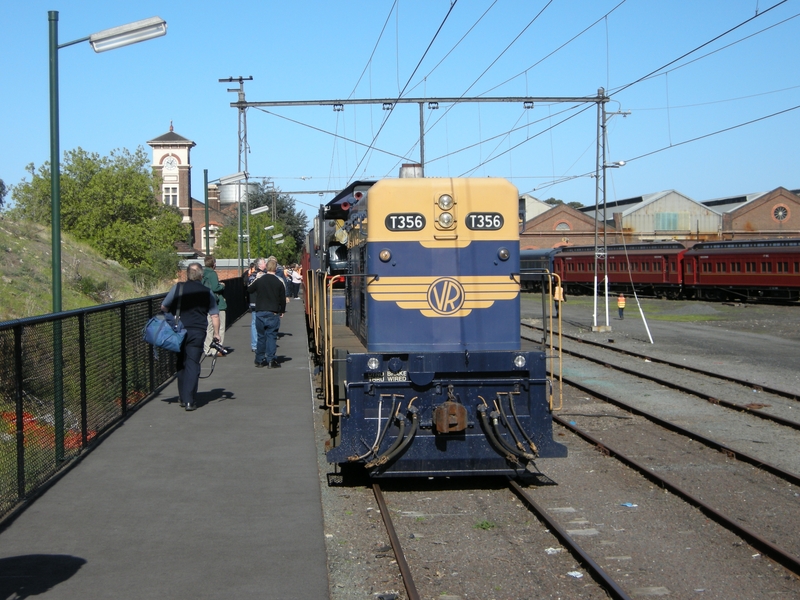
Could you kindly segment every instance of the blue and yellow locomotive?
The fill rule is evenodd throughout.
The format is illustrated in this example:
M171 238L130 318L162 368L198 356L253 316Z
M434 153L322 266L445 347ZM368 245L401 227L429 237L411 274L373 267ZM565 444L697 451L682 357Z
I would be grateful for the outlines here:
M313 347L319 357L330 435L328 461L340 466L359 465L372 477L514 475L535 471L535 458L566 456L566 448L552 440L551 399L545 351L521 351L518 219L518 191L503 179L402 178L352 184L321 209L306 244L307 312ZM329 257L342 257L346 248L346 267L332 268Z

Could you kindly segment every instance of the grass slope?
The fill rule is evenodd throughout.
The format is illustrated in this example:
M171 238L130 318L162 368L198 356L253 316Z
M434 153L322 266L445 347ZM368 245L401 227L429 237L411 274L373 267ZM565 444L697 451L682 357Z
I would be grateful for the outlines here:
M50 229L27 221L13 221L0 216L0 322L52 312L52 283L51 234ZM62 234L62 310L69 310L157 293L162 290L144 290L137 288L131 280L126 269L117 263L103 258L86 244L75 241L69 234Z

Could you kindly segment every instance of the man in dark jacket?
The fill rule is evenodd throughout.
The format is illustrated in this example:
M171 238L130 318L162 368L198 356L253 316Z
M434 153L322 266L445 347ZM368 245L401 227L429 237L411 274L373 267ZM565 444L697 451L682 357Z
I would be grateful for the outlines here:
M216 265L216 261L214 257L210 256L206 256L204 260L205 267L203 271L202 283L211 290L215 297L219 311L219 343L223 345L226 325L226 311L227 305L224 296L225 284L219 281L218 276L215 271ZM219 357L224 356L215 349L211 348L211 344L213 336L213 329L210 315L208 319L206 336L203 349L206 355Z
M274 258L267 260L259 258L257 265L259 272L248 288L249 294L256 293L256 305L254 314L258 338L256 348L255 367L280 368L280 363L276 360L277 338L281 318L285 312L286 302L286 289L283 282L279 279L276 273L277 262Z
M214 296L210 289L202 284L203 268L199 263L190 263L187 268L187 281L173 286L161 305L162 312L179 313L180 320L187 332L177 360L177 375L180 406L189 411L196 410L196 402L195 398L198 386L200 373L200 364L206 332L208 315L211 315L214 339L218 341L220 331L219 310Z

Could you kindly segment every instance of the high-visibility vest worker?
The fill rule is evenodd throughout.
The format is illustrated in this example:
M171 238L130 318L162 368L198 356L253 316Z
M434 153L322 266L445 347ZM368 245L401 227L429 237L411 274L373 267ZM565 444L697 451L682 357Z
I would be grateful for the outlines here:
M623 294L621 292L617 300L618 309L619 315L619 319L622 320L624 319L624 309L626 304L626 300Z

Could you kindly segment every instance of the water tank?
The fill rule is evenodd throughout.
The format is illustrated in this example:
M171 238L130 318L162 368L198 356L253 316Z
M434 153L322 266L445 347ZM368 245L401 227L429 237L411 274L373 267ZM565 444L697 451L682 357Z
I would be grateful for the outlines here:
M419 178L423 177L423 172L422 165L415 163L406 163L401 165L399 176L401 178Z
M222 185L219 185L219 200L221 205L230 204L236 204L240 199L244 202L246 201L248 193L257 193L259 188L258 183L249 183L241 182Z

